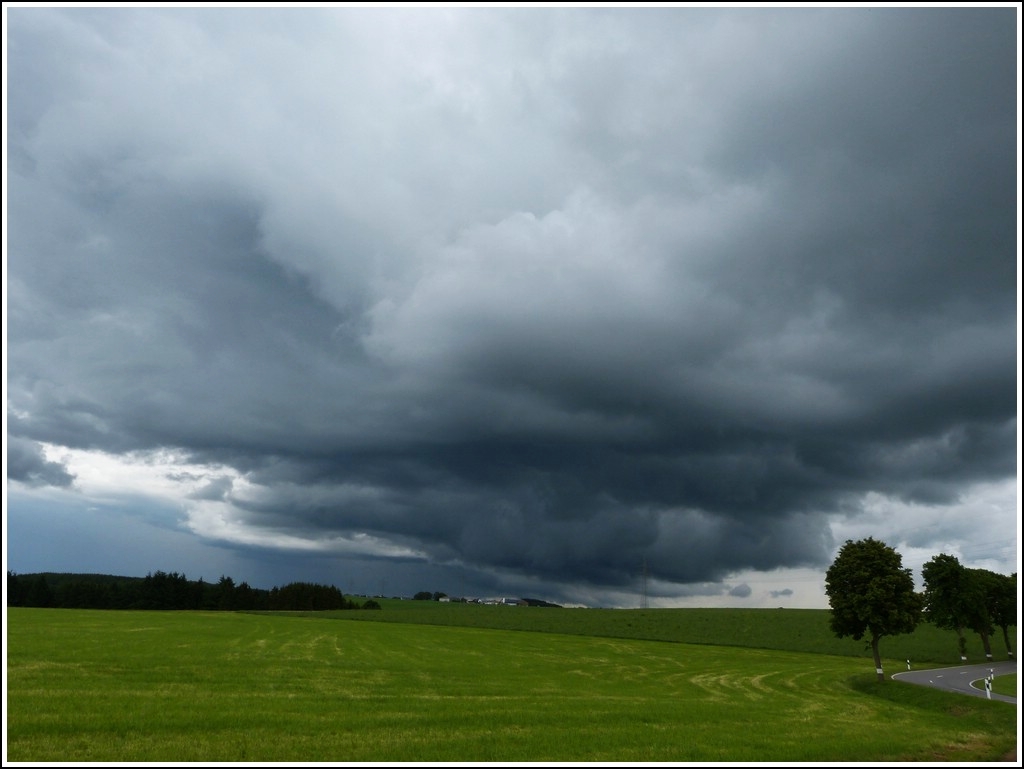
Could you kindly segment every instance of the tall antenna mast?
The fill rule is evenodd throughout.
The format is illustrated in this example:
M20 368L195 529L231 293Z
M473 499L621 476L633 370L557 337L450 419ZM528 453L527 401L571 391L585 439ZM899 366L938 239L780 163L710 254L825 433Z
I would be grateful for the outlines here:
M642 567L642 601L641 608L645 609L648 608L647 585L647 568L646 559L644 557Z

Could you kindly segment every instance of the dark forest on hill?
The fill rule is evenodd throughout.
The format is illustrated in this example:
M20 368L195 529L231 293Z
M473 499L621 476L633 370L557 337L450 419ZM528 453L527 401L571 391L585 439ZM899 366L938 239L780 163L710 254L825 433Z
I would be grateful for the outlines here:
M98 574L46 573L24 574L7 573L6 606L13 607L160 610L283 610L307 611L381 608L372 598L361 604L345 597L338 587L304 582L295 582L268 590L252 587L245 582L237 583L229 576L221 576L217 582L187 579L183 573L155 571L142 578Z

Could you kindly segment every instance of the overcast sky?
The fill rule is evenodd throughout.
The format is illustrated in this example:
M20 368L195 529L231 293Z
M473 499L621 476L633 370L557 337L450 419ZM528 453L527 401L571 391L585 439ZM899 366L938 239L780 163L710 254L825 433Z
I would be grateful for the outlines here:
M142 576L158 569L214 581L222 574L264 589L304 579L367 594L515 595L600 606L640 606L686 605L827 607L823 575L844 540L873 536L896 548L920 580L920 565L941 552L1006 575L1019 567L1019 4L985 8L392 7L90 8L5 6L6 568Z

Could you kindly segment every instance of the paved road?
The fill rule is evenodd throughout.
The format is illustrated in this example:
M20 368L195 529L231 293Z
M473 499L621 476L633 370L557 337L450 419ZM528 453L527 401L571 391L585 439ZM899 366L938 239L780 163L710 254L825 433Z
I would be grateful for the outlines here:
M896 680L928 686L980 697L987 697L985 678L992 672L997 676L1017 673L1017 661L1002 661L987 663L943 668L905 671L894 673L891 677ZM1018 702L1016 697L1003 695L992 692L991 699L1014 703Z

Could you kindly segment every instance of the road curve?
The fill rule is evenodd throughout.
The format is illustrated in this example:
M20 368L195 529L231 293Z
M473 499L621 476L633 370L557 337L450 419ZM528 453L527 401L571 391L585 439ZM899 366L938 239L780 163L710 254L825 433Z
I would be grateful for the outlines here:
M1017 661L1002 661L952 667L903 671L892 674L891 679L957 692L964 694L996 700L1013 703L1017 703L1017 697L986 692L985 679L992 673L997 676L1017 673Z

